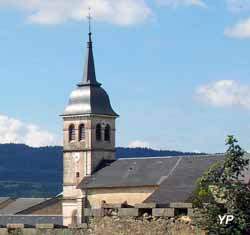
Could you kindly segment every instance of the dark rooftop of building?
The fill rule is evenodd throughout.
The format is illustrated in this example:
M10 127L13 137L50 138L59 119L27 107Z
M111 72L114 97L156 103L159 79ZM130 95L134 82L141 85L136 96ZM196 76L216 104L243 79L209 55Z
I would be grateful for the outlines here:
M48 198L0 198L0 205L6 202L5 206L1 207L0 208L0 215L14 215L19 213L30 208L47 201L51 199Z
M147 198L145 202L155 202L160 204L162 203L179 202L183 202L187 201L192 194L195 189L197 179L202 176L205 171L213 164L217 162L223 163L223 156L208 156L204 157L189 157L187 158L183 157L179 162L179 163L170 175L165 179L161 183L159 188L151 195Z
M179 201L177 202L185 201L191 194L195 187L195 182L203 173L207 169L215 162L223 162L224 156L222 155L207 155L203 156L168 157L150 158L142 158L120 159L99 170L91 176L84 179L78 186L78 188L87 189L100 188L123 187L157 186L160 187L145 201L148 202L165 203Z
M62 215L60 211L61 198L60 195L54 198L18 198L4 197L0 197L0 226L13 223L16 224L26 224L30 225L41 224L51 224L62 225ZM37 210L39 212L40 209L43 209L44 214L40 213L36 214ZM53 209L49 212L48 208L52 208ZM59 211L57 207L58 202Z

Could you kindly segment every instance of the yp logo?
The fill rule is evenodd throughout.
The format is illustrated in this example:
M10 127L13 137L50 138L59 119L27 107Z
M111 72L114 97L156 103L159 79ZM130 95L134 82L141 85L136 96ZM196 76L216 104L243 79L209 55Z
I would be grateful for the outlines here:
M225 215L223 216L219 215L220 224L221 224L225 223L227 226L228 223L233 221L234 220L234 216L232 215Z

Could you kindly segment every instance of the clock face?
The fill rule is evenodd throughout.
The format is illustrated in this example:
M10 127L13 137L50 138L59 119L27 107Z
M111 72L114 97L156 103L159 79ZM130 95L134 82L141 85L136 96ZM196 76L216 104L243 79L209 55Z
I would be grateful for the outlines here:
M77 162L80 160L80 153L73 153L73 157L76 163Z

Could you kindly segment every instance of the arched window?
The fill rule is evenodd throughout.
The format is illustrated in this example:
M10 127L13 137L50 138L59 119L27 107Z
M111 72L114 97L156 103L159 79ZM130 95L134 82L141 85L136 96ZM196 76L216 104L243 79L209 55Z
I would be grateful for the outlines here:
M75 127L72 123L72 125L70 125L69 130L69 140L70 142L75 140Z
M101 141L102 139L101 126L101 124L97 124L96 127L96 139L97 141Z
M104 140L106 141L110 141L110 126L108 123L105 128L104 135Z
M84 124L81 124L79 127L79 141L81 141L85 139L85 128Z

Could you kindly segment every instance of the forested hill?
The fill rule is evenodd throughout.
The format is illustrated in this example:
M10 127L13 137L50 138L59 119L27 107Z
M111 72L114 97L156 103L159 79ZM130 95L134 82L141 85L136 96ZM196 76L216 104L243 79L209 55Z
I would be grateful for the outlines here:
M126 158L145 157L152 157L171 156L180 156L197 155L202 155L199 153L200 154L189 152L184 152L168 150L156 150L148 148L130 148L118 147L116 150L116 157L119 158Z
M28 146L20 144L0 144L0 196L8 196L12 195L17 196L47 196L58 193L61 189L63 168L62 147L50 147L32 148ZM117 158L136 157L174 156L195 154L193 153L186 153L175 151L162 151L144 148L117 148Z

